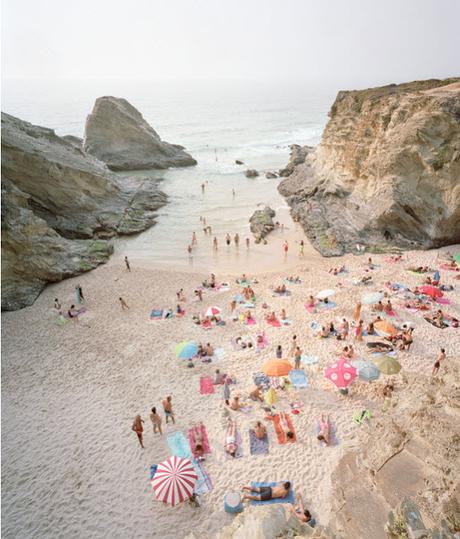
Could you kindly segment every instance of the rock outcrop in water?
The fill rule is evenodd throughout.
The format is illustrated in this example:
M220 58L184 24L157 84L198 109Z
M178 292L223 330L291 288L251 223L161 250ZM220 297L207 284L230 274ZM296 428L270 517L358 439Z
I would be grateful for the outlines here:
M32 304L47 282L54 282L93 268L106 261L113 248L106 240L117 235L140 232L153 225L156 210L166 203L166 196L158 189L155 181L144 178L117 178L98 160L85 154L74 140L67 140L56 135L53 130L31 124L2 112L2 310L14 310Z
M96 100L92 113L88 115L85 128L84 148L86 152L93 155L105 163L111 170L118 171L159 169L196 165L197 163L181 146L162 141L157 133L146 121L140 112L125 99L108 96L104 96Z
M270 208L271 207L266 206L263 210L256 210L253 214L250 219L250 229L253 234L255 238L255 243L260 243L275 227L273 219L275 215L275 211Z
M293 218L299 221L315 247L325 256L336 255L353 250L358 242L376 250L390 250L394 248L431 248L460 242L460 79L423 81L359 91L339 92L329 114L330 118L317 149L293 147L290 164L279 174L289 176L280 183L279 190L286 198L292 209Z
M257 170L253 169L248 169L247 171L246 169L245 176L248 178L255 178L259 176L259 172Z

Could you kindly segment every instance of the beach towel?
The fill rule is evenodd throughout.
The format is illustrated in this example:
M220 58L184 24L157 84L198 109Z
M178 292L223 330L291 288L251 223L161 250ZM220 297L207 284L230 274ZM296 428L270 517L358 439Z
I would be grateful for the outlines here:
M315 312L317 303L316 305L316 302L315 305L311 306L304 304L304 306L308 313L313 314Z
M286 412L282 412L281 414L275 414L274 416L267 416L267 419L272 420L279 444L294 443L297 441L295 432L290 415L290 414ZM294 438L290 439L287 439L286 432L291 431L294 435ZM284 417L282 419L281 415Z
M320 302L318 303L317 308L324 309L332 309L336 307L337 306L335 302L329 301L328 303Z
M266 501L261 501L251 500L251 505L264 505L280 503L288 503L293 504L295 503L293 482L290 480L291 486L288 496L284 498L277 498ZM251 482L251 487L274 487L279 483L273 482Z
M291 294L292 293L288 290L284 291L286 292L272 292L272 297L279 297L290 296Z
M253 429L250 429L249 431L250 451L251 455L260 455L269 453L269 443L268 436L266 433L263 439L259 439L257 438Z
M442 320L442 325L440 326L431 319L427 317L424 317L425 320L435 327L439 329L446 329L444 328L448 327L448 323L446 323L446 321Z
M294 387L299 388L307 388L308 386L308 381L304 371L302 370L291 370L289 373L289 378L294 386Z
M313 356L303 355L301 357L301 363L307 365L312 365L318 363L318 359L317 356Z
M212 378L208 377L201 377L200 380L200 393L203 394L213 394L214 392L214 386Z
M189 428L189 443L194 457L197 458L197 454L195 449L196 443L201 443L203 450L203 454L210 454L211 452L206 427L202 424ZM201 437L201 441L197 442L197 438L199 441Z
M277 320L273 321L274 320L269 320L267 319L266 321L268 325L272 326L273 327L281 327L281 323Z
M391 311L384 311L384 315L385 314L388 316L393 317L397 316L396 312L393 310L389 310Z
M235 439L237 448L236 450L235 457L233 457L226 451L225 450L225 455L227 459L231 459L244 457L243 456L243 452L242 439L240 433L238 429L236 429L236 434ZM225 445L224 443L224 449L225 447L226 443Z
M172 454L180 458L192 458L192 453L190 448L190 444L181 431L177 431L167 436L167 442L169 447Z
M201 495L209 493L212 491L213 487L211 480L202 463L198 459L193 459L192 462L193 467L198 477L198 478L194 487L194 491L197 495Z
M251 302L246 302L242 304L242 308L247 308L252 309L250 308L255 308L255 303Z
M446 305L450 305L451 302L450 301L448 298L440 297L436 299L436 301L437 303Z
M286 326L287 325L291 325L291 321L288 319L283 319L285 320L281 320L281 324Z
M327 444L323 441L318 440L318 442L322 447L333 446L339 445L339 441L337 437L336 430L337 430L335 424L331 423L330 422L329 437L330 442L331 443ZM318 436L321 430L319 422L318 423L315 432L316 432L316 436Z
M246 325L256 325L256 323L257 323L255 318L250 318L252 319L246 319Z
M445 270L452 271L458 271L458 268L454 268L452 267L448 264L442 264L440 267Z
M83 306L76 310L74 310L74 314L75 313L73 317L78 317L83 314L87 312L87 308ZM66 312L64 316L68 319L72 319L71 318L68 314L68 312Z
M201 327L206 330L210 330L212 326L211 321L207 320L201 323Z
M269 343L267 338L264 334L262 335L258 334L260 335L257 335L256 344L257 349L260 350L261 350L267 347ZM262 337L262 340L258 340L259 337Z
M268 376L261 372L259 372L253 374L253 380L255 385L258 386L263 386L264 389L268 389L270 386L270 380Z

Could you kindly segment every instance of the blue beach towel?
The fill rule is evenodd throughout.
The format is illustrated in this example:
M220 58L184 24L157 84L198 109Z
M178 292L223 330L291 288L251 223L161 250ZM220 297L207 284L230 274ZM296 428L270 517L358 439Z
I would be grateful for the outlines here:
M294 493L293 484L291 480L291 488L289 494L286 498L278 498L266 501L261 501L251 500L251 505L264 505L280 503L289 503L294 504L295 502L294 497ZM278 484L275 482L252 482L250 487L273 487Z
M249 432L250 447L250 451L251 455L257 455L268 454L269 450L269 441L267 433L263 439L259 439L257 438L253 429L250 429Z
M197 459L193 459L192 464L196 473L198 477L197 481L194 488L194 492L198 495L201 495L209 493L212 491L213 487L212 483L208 474L204 468L203 464Z
M327 445L331 446L335 446L340 444L339 440L337 437L336 431L337 431L335 424L331 423L330 426L330 444L326 444L325 442L318 440L318 442L322 447L326 447ZM319 421L318 423L315 430L316 436L318 436L320 432L320 428Z
M330 301L327 303L322 302L318 303L317 308L326 309L332 309L336 307L338 305L334 302Z
M307 365L312 365L318 363L318 359L317 356L312 356L302 355L301 358L301 363Z
M178 457L183 458L187 458L191 459L192 455L189 442L181 431L177 431L167 437L167 442L172 454Z
M308 386L308 381L304 371L302 370L291 370L289 373L289 378L293 384L296 388L307 388Z
M150 478L150 480L153 479L154 476L157 470L158 466L159 465L153 464L152 464L150 468L150 474L149 472Z

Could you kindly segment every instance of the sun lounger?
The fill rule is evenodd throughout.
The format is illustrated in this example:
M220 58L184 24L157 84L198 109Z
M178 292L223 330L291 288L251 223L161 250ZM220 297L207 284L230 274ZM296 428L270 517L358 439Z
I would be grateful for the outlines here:
M290 480L291 486L288 496L284 498L276 498L271 500L265 501L261 501L251 500L251 505L264 505L282 503L286 503L293 504L295 503L293 482ZM273 482L251 482L251 487L274 487L279 483Z
M167 442L171 452L174 455L181 458L187 458L192 459L192 454L189 442L181 431L177 431L167 436Z
M262 440L257 438L253 429L249 429L250 453L253 455L260 455L269 453L269 445L268 434L266 434Z

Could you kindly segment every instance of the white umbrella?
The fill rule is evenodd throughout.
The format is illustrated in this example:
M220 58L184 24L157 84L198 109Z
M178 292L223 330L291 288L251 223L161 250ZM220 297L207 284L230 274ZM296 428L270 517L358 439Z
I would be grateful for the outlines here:
M334 295L335 294L335 290L331 289L327 289L319 292L316 296L316 298L320 299L324 299Z
M383 299L384 295L382 292L373 292L375 293L371 293L365 294L362 298L362 299L361 303L366 304L373 304L377 303Z

